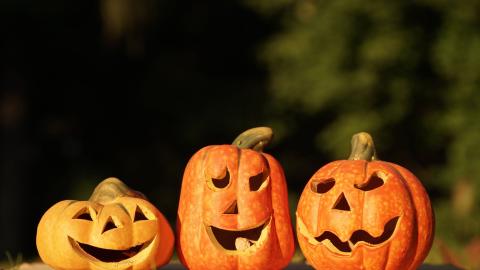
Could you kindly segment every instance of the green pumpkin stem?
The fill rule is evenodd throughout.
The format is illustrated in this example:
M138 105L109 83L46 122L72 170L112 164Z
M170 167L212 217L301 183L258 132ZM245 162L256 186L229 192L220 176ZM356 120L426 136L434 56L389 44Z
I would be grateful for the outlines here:
M111 177L104 180L98 184L89 199L89 201L96 202L102 204L108 203L116 198L121 197L126 197L124 196L146 199L145 195L128 187L127 185L120 180L116 178Z
M265 146L272 140L273 136L273 132L271 128L267 127L257 127L255 128L249 129L240 134L233 142L232 144L242 149L252 149L256 151L262 152Z
M373 140L370 134L365 132L361 132L353 135L351 142L351 153L348 159L351 160L362 160L371 161L378 160Z

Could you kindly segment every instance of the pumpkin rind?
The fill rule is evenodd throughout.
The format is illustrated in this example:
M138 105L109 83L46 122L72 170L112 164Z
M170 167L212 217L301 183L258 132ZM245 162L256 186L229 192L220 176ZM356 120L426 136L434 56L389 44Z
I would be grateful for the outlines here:
M177 249L181 262L189 269L280 269L286 266L293 255L294 249L294 243L288 208L287 188L283 171L279 163L271 156L261 152L248 149L242 149L235 145L215 145L205 147L195 153L188 163L184 173L178 211L177 224ZM246 239L237 236L234 248L226 249L212 233L212 226L224 230L241 232L264 225L263 229L257 234L258 238L248 247ZM223 179L228 171L230 184L216 190L206 183L212 179ZM263 172L265 178L256 190L250 190L250 178ZM232 205L235 200L237 209L232 210ZM249 142L249 146L256 145ZM261 145L267 144L263 141Z
M150 203L136 193L129 189L129 192L112 196L108 200L104 199L88 201L65 200L54 205L44 214L38 225L36 241L39 254L43 261L55 269L148 269L166 264L169 260L173 252L174 238L173 232L164 216ZM91 249L96 251L117 254L114 256L125 256L124 260L110 261L103 261L87 252ZM133 222L138 207L142 213L144 220ZM118 179L110 178L103 181L99 186L103 184L120 183L124 186ZM86 219L79 219L77 215L86 209L88 215ZM134 252L132 248L137 246L135 255L129 256L123 254ZM114 224L110 229L106 227L110 221ZM117 250L128 250L123 253Z
M368 155L351 155L359 158L332 162L319 169L311 178L302 192L297 208L297 237L303 253L309 262L318 269L416 269L425 258L431 246L433 235L433 215L428 195L418 179L405 168L391 163L377 160L374 150L368 149ZM325 180L332 179L336 183L327 191L319 193L312 192L311 185ZM378 176L383 183L373 184L368 188L368 181ZM327 235L329 240L316 241L323 235ZM341 207L337 206L339 198L343 199Z

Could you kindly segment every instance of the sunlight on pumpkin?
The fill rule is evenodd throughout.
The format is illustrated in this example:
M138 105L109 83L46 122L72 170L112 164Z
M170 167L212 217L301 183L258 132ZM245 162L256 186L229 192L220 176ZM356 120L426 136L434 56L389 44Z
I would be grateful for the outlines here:
M43 262L57 269L71 269L77 267L81 269L118 269L119 264L124 268L143 270L153 262L158 266L168 263L173 251L174 241L173 232L165 218L159 210L147 200L143 194L128 187L121 181L115 178L108 178L101 182L94 190L89 200L85 201L66 200L56 203L45 212L38 225L36 240L37 250Z

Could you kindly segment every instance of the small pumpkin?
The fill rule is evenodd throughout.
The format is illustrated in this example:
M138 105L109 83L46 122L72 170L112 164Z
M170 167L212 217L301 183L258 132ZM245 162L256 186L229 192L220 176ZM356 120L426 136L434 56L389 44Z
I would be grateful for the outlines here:
M262 152L263 147L273 138L271 128L261 127L248 130L236 138L232 145L212 145L203 148L193 155L186 167L183 178L177 218L177 249L181 262L189 269L279 269L285 267L293 256L294 248L294 239L290 221L287 187L282 167L271 155Z
M414 270L422 263L431 247L434 230L434 218L429 198L420 181L407 169L392 163L378 160L371 135L363 132L352 136L352 152L348 160L334 161L319 169L310 179L304 189L299 201L296 214L298 242L305 257L316 269L399 269Z
M41 259L47 264L56 269L131 269L135 270L150 269L166 264L172 256L174 241L174 234L166 219L151 203L147 201L144 195L127 187L124 183L115 178L108 178L99 184L88 201L63 200L54 205L44 214L39 223L37 230L36 244Z

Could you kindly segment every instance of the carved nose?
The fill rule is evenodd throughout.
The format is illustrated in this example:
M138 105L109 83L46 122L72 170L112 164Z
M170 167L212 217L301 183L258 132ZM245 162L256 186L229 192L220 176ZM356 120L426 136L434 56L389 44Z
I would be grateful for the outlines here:
M333 209L345 211L350 211L350 207L348 202L343 192L342 192L336 201L333 207Z
M238 214L238 211L237 200L234 200L231 204L224 212L224 214Z
M118 227L114 222L110 216L104 226L103 231L102 229L102 234L112 229L118 228Z

